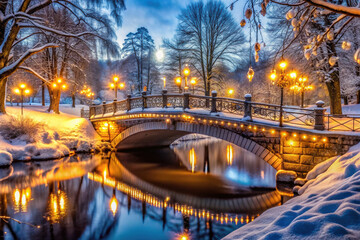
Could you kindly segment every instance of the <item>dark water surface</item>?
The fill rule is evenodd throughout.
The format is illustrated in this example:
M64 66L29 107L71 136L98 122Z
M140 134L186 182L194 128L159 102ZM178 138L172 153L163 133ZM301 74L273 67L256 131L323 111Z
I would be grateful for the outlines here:
M10 168L0 169L0 215L12 217L0 222L1 238L8 239L157 239L220 239L232 231L253 220L262 212L268 208L278 204L280 197L275 191L275 170L253 154L226 142L212 139L193 141L179 141L170 148L160 148L114 153L106 155L78 155L54 161L16 163Z

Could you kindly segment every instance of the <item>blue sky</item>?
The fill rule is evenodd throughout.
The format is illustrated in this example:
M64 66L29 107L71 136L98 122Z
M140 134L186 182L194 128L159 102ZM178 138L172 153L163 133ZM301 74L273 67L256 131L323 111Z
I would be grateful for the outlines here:
M127 10L123 12L123 26L117 30L117 40L121 46L124 39L129 32L136 32L137 27L146 27L153 38L157 47L161 45L163 38L172 38L175 32L177 24L177 17L181 11L181 9L186 7L186 5L197 0L126 0L125 2ZM233 12L234 17L238 23L241 19L243 8L243 0L240 0L235 6ZM234 0L223 0L223 1L227 7Z

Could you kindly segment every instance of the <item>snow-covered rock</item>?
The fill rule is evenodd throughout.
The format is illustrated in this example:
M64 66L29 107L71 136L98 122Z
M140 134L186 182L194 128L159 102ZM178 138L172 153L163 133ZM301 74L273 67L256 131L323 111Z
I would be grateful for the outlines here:
M296 172L292 171L284 170L279 170L276 175L276 181L283 182L289 182L294 183L294 181L297 177L297 176Z
M0 167L8 166L12 164L13 159L11 154L5 151L0 150Z
M355 151L349 152L339 157L332 158L325 162L315 167L307 176L308 182L302 187L295 188L301 195L291 199L284 204L280 206L269 209L252 222L236 230L224 238L225 240L246 239L354 239L360 239L360 150L358 145Z

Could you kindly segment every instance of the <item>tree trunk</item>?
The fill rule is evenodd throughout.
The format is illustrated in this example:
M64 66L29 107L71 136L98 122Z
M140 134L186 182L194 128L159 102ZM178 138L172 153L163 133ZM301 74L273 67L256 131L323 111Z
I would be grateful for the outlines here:
M76 93L72 94L72 107L75 108L75 104L76 98L75 99L75 94Z
M56 89L55 90L51 90L49 86L48 90L49 88L50 104L48 109L48 113L49 112L53 111L54 113L58 114L60 113L59 108L60 98L60 94L61 94L60 90Z
M341 100L340 87L340 82L338 77L337 76L331 81L326 82L326 85L328 90L330 101L330 113L333 114L342 114Z
M343 97L344 101L344 105L348 105L348 97L346 95Z
M0 80L0 114L3 113L5 114L6 112L5 108L6 102L6 88L7 78Z
M45 83L42 83L42 106L45 106Z
M360 88L357 92L357 104L360 104Z

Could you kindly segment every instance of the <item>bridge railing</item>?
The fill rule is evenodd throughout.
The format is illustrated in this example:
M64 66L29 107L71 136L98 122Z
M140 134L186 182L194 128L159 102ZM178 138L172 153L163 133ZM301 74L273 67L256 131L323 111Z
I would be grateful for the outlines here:
M108 117L113 115L117 112L134 110L135 109L157 108L166 109L200 109L207 110L212 113L219 112L231 114L240 115L244 121L252 121L252 117L272 121L279 121L280 113L280 105L252 102L250 94L245 95L245 100L233 99L231 98L217 97L217 93L214 91L211 96L203 96L193 95L189 93L177 94L168 94L166 90L163 90L162 94L154 95L148 95L144 92L141 96L135 97L128 95L127 99L110 103L104 103L101 105L91 106L87 117L92 118L96 116ZM360 115L335 115L325 114L324 102L318 101L315 108L309 109L283 106L283 122L292 125L319 130L346 131L360 131Z

